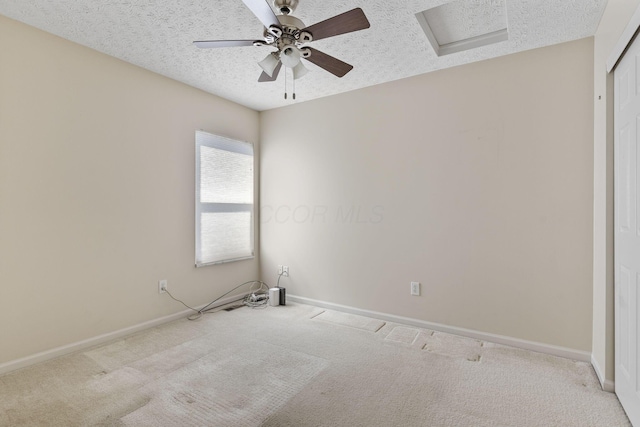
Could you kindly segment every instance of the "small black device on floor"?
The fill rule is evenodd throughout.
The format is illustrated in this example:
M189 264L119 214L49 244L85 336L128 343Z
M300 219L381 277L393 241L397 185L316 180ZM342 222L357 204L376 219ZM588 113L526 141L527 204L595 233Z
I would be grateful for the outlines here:
M286 305L286 289L281 287L279 289L279 305Z

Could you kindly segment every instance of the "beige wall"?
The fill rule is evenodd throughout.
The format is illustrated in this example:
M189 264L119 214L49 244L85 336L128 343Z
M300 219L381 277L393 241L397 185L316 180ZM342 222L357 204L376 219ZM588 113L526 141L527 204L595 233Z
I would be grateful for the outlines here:
M189 304L197 305L206 303L238 283L258 277L258 260L194 269L194 130L199 129L257 143L259 131L258 113L0 16L0 364L183 310L182 306L157 292L157 280L168 279L169 290Z
M292 294L583 350L591 350L591 288L591 218L583 209L590 204L591 155L585 142L591 137L586 111L593 103L586 63L592 59L591 41L584 40L434 73L269 112L262 113L263 165L263 279L274 282L276 264L289 264L292 277L282 280ZM193 267L193 130L201 129L257 143L258 113L0 16L0 363L123 328L181 310L180 305L157 293L157 279L168 278L170 290L194 305L205 303L236 283L258 276L257 260L197 269ZM610 0L595 41L595 96L595 138L593 244L593 354L613 379L612 294L606 204L608 194L606 103L610 103L604 61L638 2ZM423 296L410 298L408 282L422 281Z
M282 280L290 293L310 298L590 352L592 319L593 39L589 38L433 73L261 113L262 253L261 266L263 279L274 280L277 264L290 265L290 277ZM422 297L409 296L409 281L422 282Z
M592 354L600 375L611 381L614 379L613 255L613 80L606 70L606 62L612 50L636 9L640 4L640 0L609 0L595 37L594 46L594 219L593 231L594 239L593 286L593 341Z

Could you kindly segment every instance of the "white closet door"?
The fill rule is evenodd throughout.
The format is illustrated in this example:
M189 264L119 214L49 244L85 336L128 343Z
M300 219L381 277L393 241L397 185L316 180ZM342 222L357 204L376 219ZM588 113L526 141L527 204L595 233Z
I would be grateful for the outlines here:
M640 42L635 41L620 62L614 74L615 84L615 188L614 192L615 202L615 255L615 391L633 425L640 426L640 395L639 344L640 320L638 311L640 295L638 288L640 281L640 223L638 216L640 209L638 162L638 129L640 118Z

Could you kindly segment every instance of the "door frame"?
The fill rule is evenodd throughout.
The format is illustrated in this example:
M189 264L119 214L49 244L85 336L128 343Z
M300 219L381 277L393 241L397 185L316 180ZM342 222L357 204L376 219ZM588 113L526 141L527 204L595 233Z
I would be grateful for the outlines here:
M627 26L618 40L607 60L607 72L610 73L613 71L620 61L637 35L640 28L640 7L638 7L629 22Z
M611 90L613 90L613 72L628 49L640 32L640 4L636 9L611 51L606 62L606 70L611 79ZM607 115L611 114L612 120L607 119L606 127L607 133L611 132L611 145L608 149L606 169L612 172L607 172L607 176L611 173L611 181L607 183L606 198L607 210L613 209L614 193L613 175L615 175L615 165L613 161L613 128L615 121L614 101L612 96L612 102L607 101ZM614 251L615 245L613 240L604 253L608 260L601 261L606 264L607 276L611 275L611 301L607 301L605 308L605 315L613 324L615 319L614 302ZM615 366L615 359L613 355L609 361L608 354L603 361L605 365L600 366L592 350L592 364L604 391L615 392L615 385L613 379L607 379L606 372L610 364ZM604 344L606 353L615 354L615 330L612 324L611 329L605 328ZM612 217L607 216L605 228L612 239L614 234L613 216L616 216L614 211ZM611 270L609 270L609 257L611 257ZM594 205L594 215L598 207ZM594 257L594 262L598 261Z

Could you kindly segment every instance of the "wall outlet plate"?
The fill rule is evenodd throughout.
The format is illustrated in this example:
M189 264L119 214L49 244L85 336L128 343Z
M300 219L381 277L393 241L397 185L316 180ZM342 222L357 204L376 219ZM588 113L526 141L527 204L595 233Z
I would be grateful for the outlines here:
M278 265L278 275L280 276L284 276L288 277L289 275L289 267L287 266L282 265Z
M418 282L411 282L411 286L410 291L411 291L411 295L415 296L419 296L420 294L420 283Z
M158 281L158 293L166 293L167 287L167 282L169 282L165 279Z

